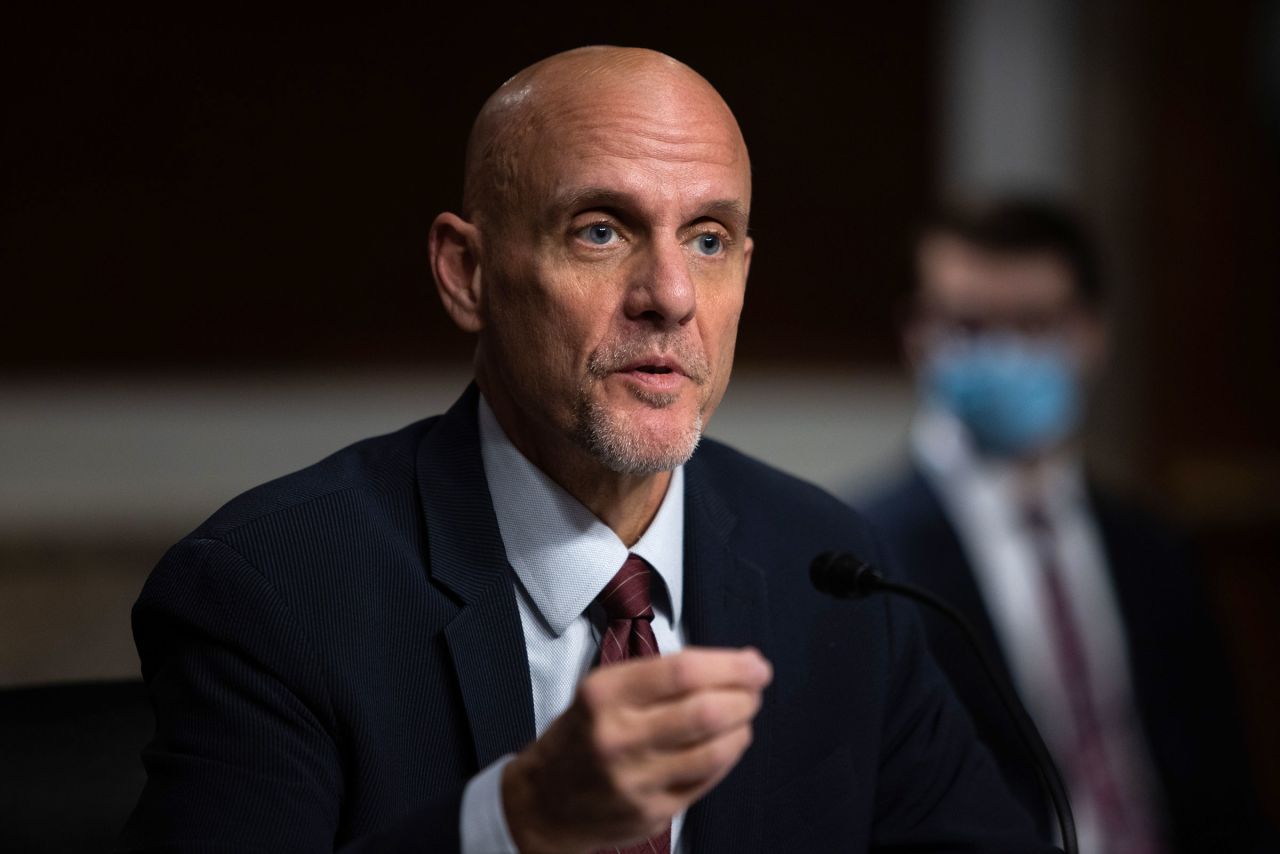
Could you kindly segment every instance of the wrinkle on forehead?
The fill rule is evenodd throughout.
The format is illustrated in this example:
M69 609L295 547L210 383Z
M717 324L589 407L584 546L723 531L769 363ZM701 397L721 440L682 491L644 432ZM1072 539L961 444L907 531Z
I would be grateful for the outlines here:
M468 143L463 215L474 221L499 220L506 211L528 207L529 173L536 158L556 155L566 147L588 148L620 156L740 166L748 201L750 190L750 166L744 142L731 111L706 80L672 58L653 51L629 48L591 47L558 54L519 72L490 97L478 116Z
M548 113L546 122L541 129L543 141L555 140L555 144L605 152L626 157L659 157L673 161L697 161L734 165L746 154L736 133L728 133L724 121L695 115L686 107L667 99L656 99L650 104L630 104L603 112L588 96Z

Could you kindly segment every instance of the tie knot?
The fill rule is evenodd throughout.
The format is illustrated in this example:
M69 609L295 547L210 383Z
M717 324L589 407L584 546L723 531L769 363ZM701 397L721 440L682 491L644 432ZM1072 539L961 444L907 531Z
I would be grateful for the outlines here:
M650 590L651 571L649 565L641 558L633 554L628 556L622 567L600 593L596 601L604 608L608 621L643 619L652 619L653 615Z

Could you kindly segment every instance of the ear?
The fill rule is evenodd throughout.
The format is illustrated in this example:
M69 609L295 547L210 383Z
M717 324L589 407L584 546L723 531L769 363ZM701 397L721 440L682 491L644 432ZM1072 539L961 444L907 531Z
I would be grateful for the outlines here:
M433 223L429 235L430 265L443 306L457 326L467 332L479 332L484 326L480 256L480 232L477 226L452 213L440 213Z
M743 277L744 283L748 278L754 250L754 241L752 237L747 237L744 242L743 265Z

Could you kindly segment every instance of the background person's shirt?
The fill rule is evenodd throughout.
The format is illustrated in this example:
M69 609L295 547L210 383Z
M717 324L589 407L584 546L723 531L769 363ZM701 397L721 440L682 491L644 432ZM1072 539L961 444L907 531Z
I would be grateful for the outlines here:
M948 413L928 407L913 422L910 453L938 495L959 539L1021 697L1060 765L1077 743L1069 692L1088 691L1101 720L1105 751L1118 782L1152 817L1159 817L1158 786L1134 703L1126 638L1099 531L1089 508L1081 460L1069 455L1050 463L1035 488L1021 481L1012 463L977 455L962 426ZM1032 503L1046 518L1053 537L1048 545L1082 643L1089 685L1068 684L1054 651L1051 626L1046 613L1045 566L1024 517ZM1082 853L1103 850L1097 808L1087 791L1067 780Z
M652 523L637 543L628 548L609 527L520 453L503 431L487 402L480 396L478 422L485 475L506 554L515 574L516 596L529 663L537 736L571 704L577 684L596 662L605 624L604 611L593 601L632 553L644 558L653 569L652 595L654 610L652 626L661 654L682 650L685 636L680 621L683 590L684 468L674 470L665 496ZM491 763L467 784L460 815L463 852L467 854L488 854L517 851L506 824L501 797L501 774L511 754ZM684 812L672 820L672 852L680 851Z

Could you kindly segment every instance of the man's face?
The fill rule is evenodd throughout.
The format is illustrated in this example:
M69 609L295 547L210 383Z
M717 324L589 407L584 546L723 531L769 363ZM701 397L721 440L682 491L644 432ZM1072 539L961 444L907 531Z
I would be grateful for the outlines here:
M594 93L585 88L540 114L524 146L515 205L497 222L481 222L485 317L477 365L486 394L507 410L506 426L516 444L533 459L572 443L613 471L642 475L675 467L687 458L728 384L751 250L746 228L751 184L745 150L726 110L703 93L669 86L660 77Z
M923 240L917 256L920 283L915 318L908 337L909 353L918 366L930 349L946 342L992 334L1008 333L1062 344L1086 374L1094 370L1101 355L1102 324L1095 312L1083 305L1074 288L1071 271L1062 259L1050 252L1002 253L985 250L948 235L936 235Z
M926 399L961 422L978 453L991 457L1030 460L1063 448L1077 434L1081 419L1085 386L1102 359L1103 329L1098 315L1083 305L1075 290L1071 269L1053 252L991 252L949 236L936 235L923 242L918 260L921 282L915 317L908 331L907 348Z

